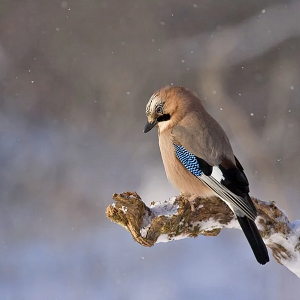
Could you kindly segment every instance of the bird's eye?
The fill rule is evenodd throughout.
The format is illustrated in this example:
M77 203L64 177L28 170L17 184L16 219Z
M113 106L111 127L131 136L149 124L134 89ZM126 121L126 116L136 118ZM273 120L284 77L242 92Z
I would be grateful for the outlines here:
M163 108L161 106L157 106L156 109L156 113L159 114L163 114Z

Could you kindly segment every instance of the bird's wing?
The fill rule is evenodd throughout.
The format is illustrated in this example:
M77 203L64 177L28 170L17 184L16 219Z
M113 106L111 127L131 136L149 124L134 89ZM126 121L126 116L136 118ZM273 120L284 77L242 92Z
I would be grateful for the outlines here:
M249 190L247 179L243 172L236 168L226 169L221 165L211 165L201 158L198 157L186 149L181 145L174 143L175 153L177 157L186 169L199 179L203 183L210 188L237 214L241 216L247 216L250 220L255 220L257 213L255 208L248 194Z
M172 133L174 141L196 156L204 160L212 166L221 164L223 158L226 158L230 161L234 162L234 155L228 138L225 132L213 117L211 117L206 111L203 110L199 111L194 111L188 114L188 115L172 128Z

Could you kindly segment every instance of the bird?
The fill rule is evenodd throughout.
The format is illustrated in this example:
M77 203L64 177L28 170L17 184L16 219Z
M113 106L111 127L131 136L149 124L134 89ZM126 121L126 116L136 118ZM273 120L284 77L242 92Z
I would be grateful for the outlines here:
M155 127L158 127L159 146L165 171L168 179L181 193L205 198L217 196L226 203L234 213L242 230L246 237L258 262L263 265L269 262L268 251L255 223L257 211L249 195L249 183L241 164L234 154L228 137L217 121L206 111L202 102L195 93L184 87L178 86L166 86L155 92L150 98L146 106L146 112L147 122L144 129L145 134Z

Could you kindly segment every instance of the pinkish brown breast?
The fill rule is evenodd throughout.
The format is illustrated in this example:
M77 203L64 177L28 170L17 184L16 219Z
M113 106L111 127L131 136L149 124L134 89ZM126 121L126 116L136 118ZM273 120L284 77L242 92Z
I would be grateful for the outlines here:
M172 185L173 185L182 192L203 197L209 197L214 195L214 192L203 184L203 183L187 170L176 157L173 143L174 141L170 130L166 130L159 134L159 145L166 174L168 178Z

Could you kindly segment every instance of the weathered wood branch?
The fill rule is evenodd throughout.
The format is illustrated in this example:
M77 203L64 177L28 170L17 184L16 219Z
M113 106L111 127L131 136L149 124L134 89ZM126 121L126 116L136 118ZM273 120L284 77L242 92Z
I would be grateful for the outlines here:
M157 243L198 236L199 234L207 236L217 236L220 232L222 228L235 228L240 229L239 225L232 212L226 204L217 197L207 198L197 198L192 205L184 195L162 202L152 202L150 207L147 207L138 194L134 192L127 192L120 194L114 194L113 197L115 203L109 206L106 211L107 217L114 222L126 228L137 242L144 246L150 247ZM256 223L267 246L271 251L276 261L289 269L300 278L300 220L290 222L284 212L277 207L274 202L264 202L255 198L252 198L258 212Z

